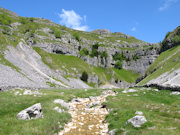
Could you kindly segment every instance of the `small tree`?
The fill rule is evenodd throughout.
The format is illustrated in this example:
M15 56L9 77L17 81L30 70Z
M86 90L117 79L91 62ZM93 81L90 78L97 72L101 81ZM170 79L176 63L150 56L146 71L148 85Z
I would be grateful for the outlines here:
M88 75L86 71L85 70L82 74L82 76L80 78L81 80L87 82L88 78Z

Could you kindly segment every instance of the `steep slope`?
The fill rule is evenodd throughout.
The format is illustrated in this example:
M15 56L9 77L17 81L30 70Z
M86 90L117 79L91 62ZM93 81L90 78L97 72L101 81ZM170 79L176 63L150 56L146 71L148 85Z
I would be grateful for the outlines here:
M0 58L1 65L4 69L1 73L8 79L9 74L5 72L5 69L12 70L18 74L20 80L25 77L24 81L15 80L20 83L12 84L18 86L25 86L27 81L27 86L36 87L74 87L78 88L83 87L89 88L88 84L93 87L98 87L99 85L112 84L121 87L126 87L135 85L136 80L140 75L143 75L146 70L156 59L159 53L159 44L152 44L144 42L133 37L120 32L112 33L108 30L101 29L90 32L77 31L54 23L48 19L30 17L30 18L21 17L14 13L6 9L0 8ZM10 85L13 83L8 83L3 80L1 86ZM83 80L83 73L87 74L87 78Z
M156 60L148 69L145 74L149 74L146 78L139 83L139 85L145 84L152 85L150 84L155 84L160 85L166 87L180 87L180 47L180 33L177 31L180 31L180 27L178 27L172 32L168 32L168 33L163 41L161 50L166 50L160 54L160 55Z

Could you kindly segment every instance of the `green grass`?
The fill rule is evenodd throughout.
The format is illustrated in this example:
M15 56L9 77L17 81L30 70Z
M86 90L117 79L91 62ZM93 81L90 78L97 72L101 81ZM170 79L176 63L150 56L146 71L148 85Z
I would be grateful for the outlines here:
M156 78L166 72L169 71L170 73L176 69L180 68L180 52L176 53L180 48L180 44L179 46L174 47L160 54L160 55L151 66L147 69L146 74L149 74L146 78L142 80L139 84L140 85L144 84L148 82L152 79ZM174 55L172 54L177 53ZM171 57L168 59L166 58Z
M81 97L83 98L91 96L97 96L101 94L101 90L94 89L85 91L84 89L78 90L73 90L75 89L71 90L39 90L44 94L41 97L37 96L35 97L31 95L19 95L15 96L13 91L1 92L0 95L0 126L0 134L3 135L30 135L34 134L43 135L49 134L47 135L53 135L59 131L60 131L58 123L59 121L62 126L66 123L71 119L71 117L67 112L65 113L59 113L52 108L58 106L59 108L63 108L59 105L52 102L56 99L62 99L68 102L74 97ZM44 117L39 119L26 121L20 120L17 119L17 114L22 110L36 103L41 103ZM20 90L16 90L14 91L19 91L22 93L24 92ZM61 96L60 92L64 92L63 96L62 94ZM45 96L44 93L45 93L47 94Z
M105 84L106 83L110 81L113 76L116 78L123 81L131 82L135 82L139 74L133 72L128 70L117 70L113 68L107 68L99 67L101 66L95 67L93 66L88 64L81 59L77 57L73 56L62 55L52 54L48 53L41 49L37 47L34 47L34 50L40 54L42 58L42 61L52 69L56 70L59 69L60 69L67 73L72 73L76 74L76 71L73 70L73 68L77 68L76 69L79 74L81 74L85 71L90 74L92 75L93 72L98 76L101 82ZM65 76L66 77L72 77L71 75ZM113 71L115 71L115 74L113 75Z
M174 135L179 133L180 131L180 113L178 113L179 109L180 101L179 102L180 95L170 95L171 92L166 90L166 91L163 90L158 92L150 90L149 91L145 90L147 88L142 88L145 89L140 91L140 88L136 88L139 92L127 93L128 94L122 93L122 90L116 90L120 93L115 97L108 97L107 103L105 103L109 109L113 108L113 110L110 114L106 116L106 120L111 124L109 124L109 128L110 130L115 129L117 129L117 133L115 134L122 135L127 131L126 135L138 135L142 134L149 135ZM142 111L148 122L144 124L141 128L134 128L131 124L125 125L125 122L129 119L135 116L135 111ZM155 126L155 129L148 129L148 127L152 127ZM138 96L133 96L134 94L138 94ZM176 129L170 129L174 127L176 127ZM146 92L146 94L143 93Z
M129 70L125 70L123 69L119 70L114 68L115 69L113 69L116 74L117 78L124 81L132 83L135 83L137 78L141 75L137 73L133 73L133 72Z

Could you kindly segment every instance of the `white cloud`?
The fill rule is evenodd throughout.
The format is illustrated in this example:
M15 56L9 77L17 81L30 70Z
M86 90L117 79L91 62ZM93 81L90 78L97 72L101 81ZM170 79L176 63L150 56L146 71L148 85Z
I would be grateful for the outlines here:
M175 3L179 0L163 0L164 3L163 4L160 8L159 6L159 11L162 11L166 9L171 5L174 3Z
M136 31L136 28L134 27L130 30L132 31Z
M86 19L87 17L85 14L84 18L83 18L75 12L73 10L69 11L67 11L63 9L62 10L62 14L58 14L61 19L60 24L65 25L68 27L69 27L73 29L85 31L86 31L90 28L86 25L83 25L82 23L83 19L86 23Z

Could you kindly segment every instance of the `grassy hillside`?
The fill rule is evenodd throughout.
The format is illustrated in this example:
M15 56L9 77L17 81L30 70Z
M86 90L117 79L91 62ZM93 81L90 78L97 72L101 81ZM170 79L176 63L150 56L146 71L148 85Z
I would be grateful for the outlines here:
M180 45L176 46L160 54L160 55L151 66L147 69L146 74L149 74L146 78L142 80L139 84L140 85L146 84L148 82L152 79L156 78L162 74L168 71L170 72L168 73L170 73L176 69L180 68Z
M64 77L77 77L76 74L78 75L82 75L82 74L85 70L88 74L93 75L97 75L102 83L104 84L111 80L113 78L123 81L126 81L131 83L135 82L139 75L138 73L133 73L132 71L128 70L124 70L122 69L120 70L112 68L108 68L96 67L93 66L88 64L81 59L77 57L74 56L60 55L48 53L41 49L37 47L34 47L34 50L40 54L43 62L47 65L52 69L56 71L56 70L60 69L60 70L64 71Z

